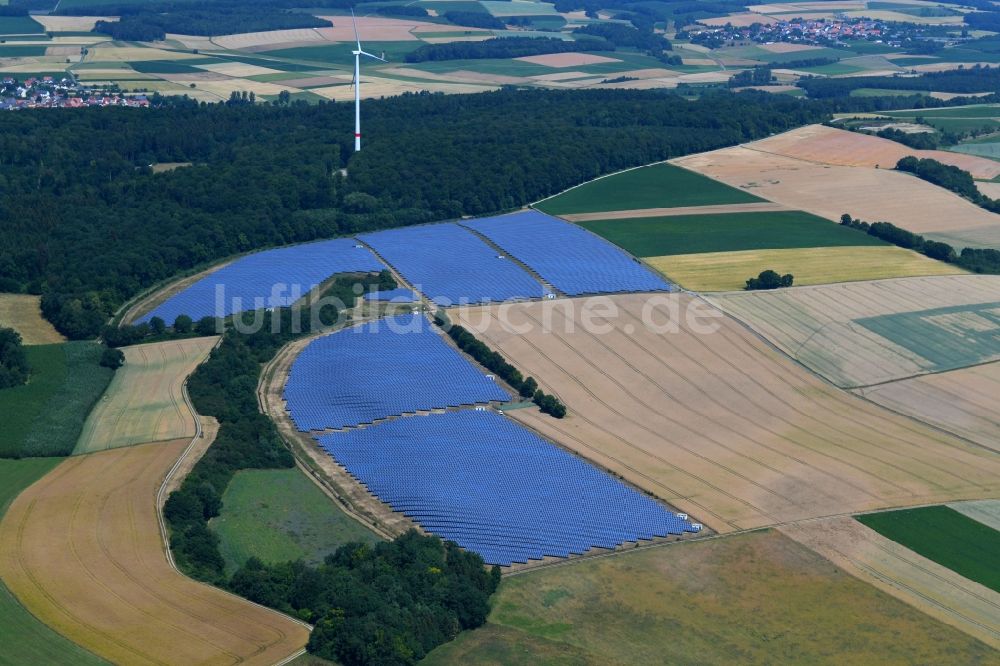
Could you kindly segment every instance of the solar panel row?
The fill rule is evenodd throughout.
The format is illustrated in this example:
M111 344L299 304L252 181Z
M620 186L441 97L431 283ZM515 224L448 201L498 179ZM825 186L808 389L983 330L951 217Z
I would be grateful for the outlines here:
M394 302L399 303L411 303L417 301L417 296L412 290L404 288L398 288L390 290L367 292L364 297L368 301Z
M358 236L404 276L407 281L441 306L542 297L543 293L542 285L509 258L501 258L496 251L469 231L456 224L447 223L398 229Z
M245 256L199 280L181 292L173 296L138 320L142 323L157 315L170 325L178 315L185 314L196 320L205 316L225 317L242 311L288 306L334 274L349 272L378 272L386 267L366 248L360 246L352 239L334 239L265 251Z
M284 395L290 415L300 432L352 426L391 416L417 411L495 401L507 401L512 397L445 342L441 334L422 315L409 314L380 319L313 340L298 356L292 366Z
M475 230L528 266L557 289L571 296L603 293L662 291L670 290L672 286L655 273L615 246L582 228L536 211L526 211L508 215L467 221L462 224Z
M382 501L416 521L425 529L482 555L487 563L505 565L551 556L560 557L582 553L594 547L613 548L625 542L697 531L691 523L676 516L657 502L492 411L465 410L421 417L409 417L372 426L318 437L318 442L335 460Z

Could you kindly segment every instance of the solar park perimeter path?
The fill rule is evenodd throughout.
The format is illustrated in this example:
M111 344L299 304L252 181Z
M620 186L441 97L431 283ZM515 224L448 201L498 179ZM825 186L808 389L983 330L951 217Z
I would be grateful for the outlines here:
M21 603L42 622L90 651L113 662L134 665L195 664L274 664L300 651L309 639L306 625L205 584L191 580L169 566L159 528L156 500L157 488L191 440L181 440L123 448L69 458L15 499L0 526L0 576Z

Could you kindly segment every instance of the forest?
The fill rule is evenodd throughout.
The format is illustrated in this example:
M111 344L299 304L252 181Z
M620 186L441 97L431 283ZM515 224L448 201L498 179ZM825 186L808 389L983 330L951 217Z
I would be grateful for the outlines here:
M112 39L128 41L155 41L165 39L166 32L191 35L212 36L285 29L329 27L333 24L328 20L318 18L309 14L276 9L250 8L212 5L205 8L186 8L164 13L146 10L136 11L123 15L116 21L98 20L93 31L109 35Z
M116 309L131 297L183 271L196 270L222 258L254 249L372 230L512 209L610 171L737 143L825 119L829 105L758 93L715 93L693 101L658 91L501 91L475 95L410 95L362 103L369 140L363 153L351 153L352 104L210 105L177 99L150 110L100 109L0 115L0 291L43 294L43 315L71 339L95 337ZM160 162L190 162L192 166L155 174L148 166Z
M980 93L985 92L1000 93L1000 67L982 66L978 64L970 67L939 72L928 72L916 77L882 76L862 76L843 78L805 78L798 81L796 85L806 90L810 97L815 99L847 97L853 90L865 88L924 91L935 91L957 93Z

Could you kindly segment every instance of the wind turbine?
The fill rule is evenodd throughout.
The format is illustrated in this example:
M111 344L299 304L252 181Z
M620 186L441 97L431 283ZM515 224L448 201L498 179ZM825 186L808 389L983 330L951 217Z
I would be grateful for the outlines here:
M367 52L362 49L354 12L352 8L352 20L356 37L357 48L352 52L355 57L355 63L353 83L355 94L355 152L359 152L361 148L360 107L360 57L363 55L383 62L387 62L385 59Z

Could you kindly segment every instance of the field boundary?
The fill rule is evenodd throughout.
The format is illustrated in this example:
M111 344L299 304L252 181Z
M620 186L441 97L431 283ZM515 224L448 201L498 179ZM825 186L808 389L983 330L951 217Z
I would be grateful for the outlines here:
M615 220L623 220L656 217L674 217L692 215L728 214L763 212L793 212L797 210L775 202L767 201L763 202L735 204L711 204L699 206L687 206L667 208L649 208L618 210L590 213L579 213L565 214L555 216L571 222L581 222Z

